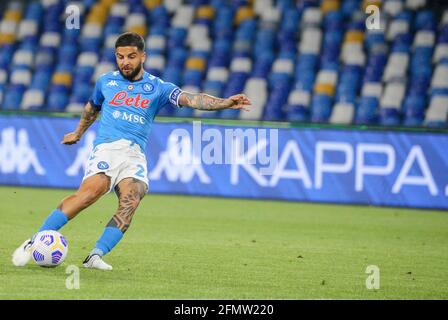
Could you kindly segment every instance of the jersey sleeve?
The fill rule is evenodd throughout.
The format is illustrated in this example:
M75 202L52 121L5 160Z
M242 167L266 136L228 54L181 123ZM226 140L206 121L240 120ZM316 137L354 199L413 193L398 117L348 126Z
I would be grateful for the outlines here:
M102 104L104 100L104 96L101 89L102 87L102 78L99 78L96 82L94 89L89 101L97 110L101 110Z
M180 95L182 91L179 87L172 83L160 80L159 87L160 94L158 110L162 109L163 107L171 105L171 106L180 107L178 102Z

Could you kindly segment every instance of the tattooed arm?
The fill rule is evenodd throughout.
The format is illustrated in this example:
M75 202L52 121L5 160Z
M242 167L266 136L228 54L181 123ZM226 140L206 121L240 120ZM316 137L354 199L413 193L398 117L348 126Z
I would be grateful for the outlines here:
M100 111L92 106L92 105L89 101L85 106L79 123L76 130L72 132L65 135L61 143L70 145L78 142L84 133L91 125L97 118Z
M195 109L213 111L213 110L232 109L241 109L245 111L249 111L248 107L251 103L249 99L243 94L238 94L225 99L215 97L202 93L195 94L187 92L182 92L179 98L179 106L185 106L190 107Z

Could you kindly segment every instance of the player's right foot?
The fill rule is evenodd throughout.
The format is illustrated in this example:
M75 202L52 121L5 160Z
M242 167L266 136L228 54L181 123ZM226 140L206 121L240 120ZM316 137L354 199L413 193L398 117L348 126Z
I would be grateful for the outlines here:
M31 247L32 243L31 239L28 239L24 241L24 243L15 250L12 257L12 263L16 266L17 266L21 267L26 265L29 261L31 257Z
M110 265L103 261L101 256L97 254L92 254L94 255L90 255L84 260L83 265L86 268L90 268L104 270L110 270L114 269Z

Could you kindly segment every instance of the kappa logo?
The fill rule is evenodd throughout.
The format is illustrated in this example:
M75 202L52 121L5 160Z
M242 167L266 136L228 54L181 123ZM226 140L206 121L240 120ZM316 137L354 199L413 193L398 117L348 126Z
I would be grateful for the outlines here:
M107 86L112 87L113 86L117 86L118 88L118 85L116 81L114 80L112 80L108 82L107 85Z

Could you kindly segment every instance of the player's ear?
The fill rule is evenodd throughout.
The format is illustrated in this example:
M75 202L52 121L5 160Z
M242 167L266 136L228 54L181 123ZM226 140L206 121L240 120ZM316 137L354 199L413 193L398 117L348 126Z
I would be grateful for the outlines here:
M144 50L142 54L141 62L144 63L146 59L146 53Z

